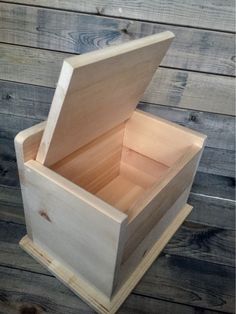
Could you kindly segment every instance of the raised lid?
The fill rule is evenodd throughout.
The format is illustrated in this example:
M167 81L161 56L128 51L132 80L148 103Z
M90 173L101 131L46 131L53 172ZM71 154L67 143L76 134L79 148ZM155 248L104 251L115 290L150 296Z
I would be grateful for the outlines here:
M69 58L64 61L50 110L45 130L41 141L36 159L48 167L112 128L126 120L131 116L139 101L166 52L174 35L170 32L164 32L92 52L82 55Z

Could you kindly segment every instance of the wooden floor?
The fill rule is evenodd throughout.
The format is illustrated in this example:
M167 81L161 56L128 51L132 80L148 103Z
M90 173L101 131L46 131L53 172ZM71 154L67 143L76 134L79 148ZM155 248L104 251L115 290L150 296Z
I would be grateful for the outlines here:
M234 94L235 53L234 48L234 1L228 0L217 1L205 0L172 1L148 0L137 1L127 0L108 1L102 0L90 1L26 0L0 1L0 314L69 314L94 313L91 309L30 257L20 249L18 242L26 232L13 143L13 138L19 131L46 119L63 59L74 54L78 54L158 32L169 30L175 33L176 37L161 66L139 105L140 109L155 114L204 133L208 136L206 145L188 202L195 207L192 213L117 313L136 314L195 314L234 313L234 276L235 214L234 191L235 187Z

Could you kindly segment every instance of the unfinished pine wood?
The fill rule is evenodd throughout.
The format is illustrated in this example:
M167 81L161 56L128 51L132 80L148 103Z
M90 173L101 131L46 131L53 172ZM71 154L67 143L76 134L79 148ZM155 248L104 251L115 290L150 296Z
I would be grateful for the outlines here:
M60 76L49 114L46 127L40 145L36 159L43 164L49 166L63 158L117 125L121 123L130 117L166 52L174 35L170 32L164 32L159 34L154 35L112 47L68 59L64 61ZM119 109L118 113L116 110L117 106Z
M201 154L198 148L198 153L197 154L195 148L189 152L188 158L177 161L175 167L173 167L161 181L155 184L143 194L129 210L129 223L127 226L127 235L124 249L123 260L127 260L133 252L138 246L140 242L145 236L160 220L167 212L170 207L176 202L180 195L182 195L186 189L191 187L195 173L193 170L197 166Z
M129 214L129 210L144 192L144 189L139 185L134 183L125 177L121 175L119 175L115 178L100 190L96 193L97 196L113 206L118 209L127 214Z
M155 243L157 239L161 238L163 233L165 233L175 219L181 212L183 210L182 205L186 203L190 190L189 186L177 199L169 209L165 213L161 218L160 216L158 221L153 228L150 228L145 237L140 236L139 241L136 248L134 248L132 252L130 250L128 253L126 249L122 259L121 270L118 287L127 280L127 278L132 271L132 269L135 269L146 255L147 255L149 251ZM160 210L156 206L156 211ZM145 220L143 223L145 224Z
M113 179L119 175L120 169L120 162L123 144L124 126L124 122L122 124L114 128L98 138L66 157L62 160L51 166L53 170L90 192L95 194Z
M193 0L180 2L177 0L173 0L170 2L144 0L137 3L130 0L125 2L121 1L94 0L89 2L85 1L79 2L75 0L63 1L65 0L53 0L49 2L46 0L13 0L5 2L26 4L68 10L97 14L101 15L114 16L142 20L160 22L167 24L187 25L188 26L234 32L234 1L230 0L224 0L220 2L211 2L207 3L203 0L197 2Z
M41 246L34 243L26 236L21 240L20 244L24 250L32 256L43 265L75 293L78 295L97 311L104 314L111 314L115 313L151 265L174 233L191 211L192 207L187 204L174 218L165 231L161 233L157 240L141 261L138 267L134 269L129 277L110 300L103 298L97 290L93 286L89 285L79 276L72 273L64 263L57 260L48 254Z
M30 239L34 239L33 238L31 219L31 212L30 203L27 199L25 191L25 187L23 183L25 180L25 168L24 163L32 159L35 159L40 142L45 126L45 122L36 125L26 130L22 131L16 136L14 141L17 158L17 162L19 177L21 185L22 197L23 201L25 218L27 229L27 233Z
M109 204L122 211L128 215L129 219L133 219L160 190L159 182L165 182L164 185L175 177L180 169L186 165L200 151L204 141L204 137L193 131L188 131L184 128L165 121L159 118L135 110L132 116L128 121L114 128L68 156L51 167L55 171L86 190L94 194ZM189 184L190 182L186 176L184 183ZM173 141L174 137L179 137L178 141ZM195 148L190 148L195 144ZM152 223L157 222L152 219ZM169 207L165 207L164 211Z
M162 163L148 157L142 154L140 154L133 150L124 146L123 146L121 159L120 164L120 174L136 184L137 184L144 188L148 188L153 184L161 180L163 176L169 168L168 166Z
M204 139L199 133L189 130L186 133L186 129L182 127L157 117L138 110L136 110L132 116L127 122L124 137L124 145L141 154L159 162L169 167L175 163L191 145L195 144L200 147L203 143Z
M102 297L110 297L112 293L114 284L118 273L119 260L122 253L124 230L126 224L127 216L64 178L35 161L28 161L25 165L25 181L21 182L25 189L25 196L30 204L30 218L34 244L38 244L51 255L56 259L64 262L73 273L83 277L88 282L99 290ZM96 260L96 268L94 263Z

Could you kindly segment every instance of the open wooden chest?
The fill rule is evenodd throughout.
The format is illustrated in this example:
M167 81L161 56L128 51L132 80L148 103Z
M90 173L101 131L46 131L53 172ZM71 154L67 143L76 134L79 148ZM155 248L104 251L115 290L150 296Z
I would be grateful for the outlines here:
M205 136L152 115L136 110L136 106L165 54L173 37L173 33L165 32L68 59L64 62L47 122L41 123L19 133L15 140L15 145L24 205L27 233L20 243L23 248L97 311L101 313L114 313L120 306L190 212L192 207L186 203L204 145Z

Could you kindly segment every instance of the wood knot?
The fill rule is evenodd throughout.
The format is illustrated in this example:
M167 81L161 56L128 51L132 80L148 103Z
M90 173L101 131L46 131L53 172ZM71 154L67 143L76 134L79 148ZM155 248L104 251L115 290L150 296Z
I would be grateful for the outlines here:
M40 210L39 212L40 216L47 220L47 221L52 222L50 218L45 210Z
M193 114L190 114L189 119L191 121L196 122L197 120L197 116Z
M103 7L96 7L97 14L99 15L103 15L105 8Z
M9 100L13 98L13 96L9 94L6 94L6 98L5 96L6 100Z

